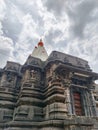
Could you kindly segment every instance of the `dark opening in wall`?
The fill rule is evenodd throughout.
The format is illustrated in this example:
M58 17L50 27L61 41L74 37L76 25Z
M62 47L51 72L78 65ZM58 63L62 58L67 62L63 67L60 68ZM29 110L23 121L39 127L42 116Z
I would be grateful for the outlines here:
M73 93L74 105L76 115L80 116L84 115L83 114L82 110L83 111L82 109L81 98L81 94L79 92L75 92Z

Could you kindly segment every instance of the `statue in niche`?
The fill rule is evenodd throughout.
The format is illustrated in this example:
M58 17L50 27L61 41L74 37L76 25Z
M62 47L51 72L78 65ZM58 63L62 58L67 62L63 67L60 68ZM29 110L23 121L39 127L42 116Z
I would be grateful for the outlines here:
M37 79L37 71L33 70L31 70L30 73L30 78L33 79Z
M15 76L10 73L7 73L7 80L8 84L14 85L15 80Z

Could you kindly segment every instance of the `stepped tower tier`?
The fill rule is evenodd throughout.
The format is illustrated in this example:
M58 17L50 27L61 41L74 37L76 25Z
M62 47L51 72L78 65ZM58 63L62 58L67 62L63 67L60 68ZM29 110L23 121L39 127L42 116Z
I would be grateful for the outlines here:
M0 122L4 122L11 121L13 119L13 115L17 100L19 91L20 91L20 83L21 77L20 72L21 66L19 64L12 62L7 62L6 66L2 70L0 86L0 114L1 112L0 118Z
M15 111L15 115L14 118L15 122L17 120L25 121L29 120L27 121L41 120L43 116L43 107L42 109L43 103L43 98L42 91L43 87L41 87L42 73L42 69L40 68L41 62L41 60L39 59L37 59L31 56L29 56L26 62L23 66L21 70L21 71L23 75L22 79L21 90L19 94L19 98L17 102L17 107Z

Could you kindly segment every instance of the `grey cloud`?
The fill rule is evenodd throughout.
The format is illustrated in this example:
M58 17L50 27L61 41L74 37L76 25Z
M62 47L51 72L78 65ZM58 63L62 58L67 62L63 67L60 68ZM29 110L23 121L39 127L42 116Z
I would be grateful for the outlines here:
M74 7L74 11L69 9L67 10L69 19L70 19L71 26L70 27L70 32L72 32L73 36L80 38L86 37L84 36L84 32L86 25L94 21L96 19L93 19L91 13L92 15L93 10L95 10L98 5L98 2L94 0L87 0L85 1L84 1L81 3L75 8Z
M45 40L44 38L45 42L46 44L47 42L47 46L49 46L51 50L47 50L49 51L49 53L54 50L59 51L66 53L67 53L66 49L68 49L66 47L68 43L67 44L67 39L64 38L63 40L62 36L65 35L61 32L63 31L61 31L57 29L58 30L51 29L51 33L50 31L46 36L45 34Z
M52 28L50 33L49 31L47 35L45 35L46 44L47 43L53 45L51 46L56 46L54 45L58 43L55 43L55 40L58 36L59 38L61 34L62 36L62 32L59 30L53 30Z
M44 3L44 4L47 8L48 11L52 11L55 15L56 13L56 16L62 15L63 12L66 6L66 1L68 0L55 0L57 1L53 0L45 0Z
M39 9L37 5L36 1L29 0L28 2L27 2L23 0L19 1L21 0L14 0L16 1L10 0L11 3L17 7L19 8L17 9L20 9L24 14L25 15L29 14L33 16L32 17L35 22L41 21L41 18L38 11ZM6 0L7 4L9 0Z
M3 29L2 27L3 33L3 34L5 37L9 37L13 39L13 41L17 41L18 37L18 35L19 35L22 28L22 25L18 19L15 13L14 12L16 9L13 3L9 2L9 0L7 1L5 1L6 6L7 4L5 11L4 9L5 15L2 21L2 23Z
M4 67L5 66L6 62L8 59L10 54L9 50L1 49L0 50L0 58L1 64L0 62L0 67Z
M59 0L55 1L56 0L45 0L44 4L47 8L49 12L50 11L55 14L55 17L59 16L61 21L62 16L64 17L64 13L68 16L70 25L70 28L69 29L71 37L84 38L85 36L84 37L84 32L86 25L92 22L94 22L92 21L96 19L92 17L93 10L94 11L98 6L98 1L96 0L79 0L74 2L73 0L61 0L63 1ZM63 15L61 15L62 13ZM72 3L73 2L75 3Z
M11 19L7 20L8 21L4 20L2 23L3 27L3 32L4 34L3 35L7 37L9 37L13 39L13 41L17 41L18 39L18 37L20 33L22 28L22 24L18 23L17 22L17 21L13 23L9 20ZM14 32L14 33L13 34L13 32Z
M15 41L19 42L18 39L23 31L25 25L23 25L27 22L28 23L25 18L26 16L30 16L33 22L34 23L38 25L38 30L36 27L36 31L37 29L39 34L43 33L40 30L39 32L39 28L42 29L44 22L42 17L40 16L38 11L39 9L36 4L37 3L31 0L28 1L30 2L26 2L23 0L24 1L20 0L22 1L17 0L13 1L14 0L5 0L6 2L7 7L6 12L5 21L4 19L2 23L4 28L3 31L4 29L4 35L9 37L13 39ZM33 28L32 31L33 32L35 27L33 26L35 25L31 25L31 28ZM31 33L32 32L28 33L31 34ZM19 14L21 13L22 15ZM29 37L28 40L29 42ZM28 30L29 32L29 29ZM33 38L33 35L32 36Z
M14 48L14 46L12 45L14 45L11 39L3 36L0 36L0 58L1 64L0 62L0 67L4 67L6 63L7 60L14 60L13 54Z

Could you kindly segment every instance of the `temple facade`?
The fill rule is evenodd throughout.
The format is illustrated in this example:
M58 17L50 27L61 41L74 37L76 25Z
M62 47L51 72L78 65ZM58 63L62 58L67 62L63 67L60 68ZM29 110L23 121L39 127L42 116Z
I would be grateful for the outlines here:
M89 66L87 61L70 55L55 51L54 51L48 56L42 41L40 41L37 47L35 47L33 52L27 59L24 65L20 65L20 64L8 61L6 65L3 69L0 69L0 130L95 130L94 126L97 119L97 112L95 99L93 94L95 87L94 81L98 79L98 74L92 71Z

